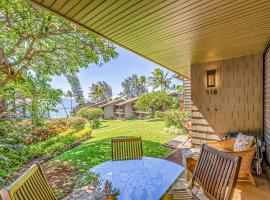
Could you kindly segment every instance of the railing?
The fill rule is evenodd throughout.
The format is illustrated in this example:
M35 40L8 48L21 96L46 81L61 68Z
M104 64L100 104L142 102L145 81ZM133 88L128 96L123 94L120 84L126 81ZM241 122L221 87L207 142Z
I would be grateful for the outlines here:
M115 112L122 113L126 112L123 110L125 109L115 109Z

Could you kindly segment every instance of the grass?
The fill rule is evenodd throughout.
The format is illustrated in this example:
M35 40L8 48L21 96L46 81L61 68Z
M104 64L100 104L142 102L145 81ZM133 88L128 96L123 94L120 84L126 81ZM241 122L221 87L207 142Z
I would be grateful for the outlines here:
M79 146L63 153L52 160L58 164L62 164L67 165L79 171L79 173L83 173L90 168L95 166L101 163L111 159L111 145L110 138L115 137L142 137L143 141L143 145L144 155L146 156L162 158L170 153L171 149L164 147L162 144L177 136L164 132L165 124L162 120L133 120L121 121L111 120L102 122L102 127L93 131L92 134L93 138L87 141Z

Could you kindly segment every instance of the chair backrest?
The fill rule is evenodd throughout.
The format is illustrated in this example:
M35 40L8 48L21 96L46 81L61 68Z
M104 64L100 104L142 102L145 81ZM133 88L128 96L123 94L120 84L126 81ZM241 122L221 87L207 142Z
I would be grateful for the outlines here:
M11 200L56 200L55 194L49 185L40 164L39 165L38 163L33 165L12 184L6 188L3 189L1 193L3 196L6 195L3 199L8 199L7 196L7 192L9 195Z
M142 143L142 139L140 138L114 138L111 140L112 146L112 160L122 160L141 159L143 155Z
M230 155L226 153L213 148L206 145L202 145L201 151L196 167L191 180L191 184L196 186L196 185L202 188L204 193L209 199L220 200L228 200L232 199L239 171L241 161L241 157L235 156Z

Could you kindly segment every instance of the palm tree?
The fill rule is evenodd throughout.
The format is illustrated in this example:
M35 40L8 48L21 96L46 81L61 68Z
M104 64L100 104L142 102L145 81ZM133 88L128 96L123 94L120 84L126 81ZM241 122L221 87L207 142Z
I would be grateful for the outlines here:
M72 115L73 107L73 101L72 103L73 99L73 94L71 90L68 90L65 95L66 97L70 98L70 103L71 113Z
M63 92L65 91L60 90L61 93L61 102L65 112L67 118L68 116L68 115L65 105L63 101L63 98L62 97L65 97L67 95Z
M172 78L173 77L169 77L169 72L165 73L164 72L164 71L159 68L157 68L152 72L152 76L150 77L149 78L149 85L151 85L152 86L154 90L158 88L160 88L161 91L167 91L170 87L171 82Z
M90 88L89 97L92 101L97 102L101 101L105 101L109 100L112 96L112 89L110 85L104 81L99 81L95 84L94 82Z
M174 91L179 92L177 93L183 94L184 88L184 86L183 85L179 85L173 84L171 89Z
M80 105L85 103L85 99L83 93L78 75L74 73L69 73L64 75L67 79L71 87L71 90L76 102Z

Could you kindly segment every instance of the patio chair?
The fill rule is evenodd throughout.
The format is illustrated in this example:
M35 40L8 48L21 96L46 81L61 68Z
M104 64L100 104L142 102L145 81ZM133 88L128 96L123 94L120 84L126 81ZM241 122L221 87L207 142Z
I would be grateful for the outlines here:
M217 142L211 141L206 143L207 145L217 149L227 151L225 152L231 155L238 156L242 157L242 160L239 173L238 180L239 181L245 181L250 182L254 185L256 185L255 181L251 173L251 169L252 161L256 152L256 146L255 142L254 145L250 148L244 151L237 152L233 152L233 149L236 138L232 138L227 140Z
M0 191L0 194L3 200L28 200L32 199L37 200L55 200L57 199L53 191L49 185L44 173L39 163L33 165L14 182L9 186L5 188Z
M195 170L191 179L190 189L173 189L173 200L196 199L205 199L205 197L211 200L231 200L233 195L240 166L241 161L241 157L229 155L224 152L218 150L213 148L206 145L202 145L201 151Z
M113 138L112 140L111 138L112 148L112 160L126 160L141 159L143 155L142 143L142 139L140 138Z

